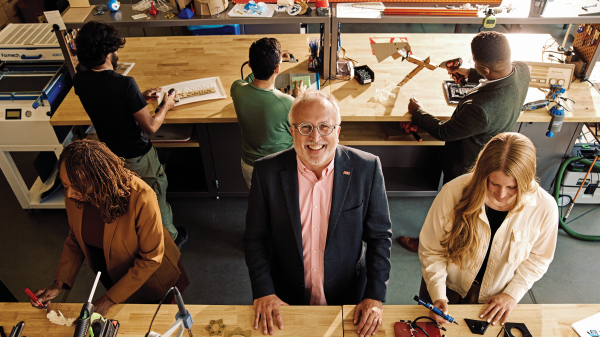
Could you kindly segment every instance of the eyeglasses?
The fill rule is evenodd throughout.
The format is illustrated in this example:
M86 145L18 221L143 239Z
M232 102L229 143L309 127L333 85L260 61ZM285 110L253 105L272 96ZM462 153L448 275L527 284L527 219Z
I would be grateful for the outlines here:
M314 127L311 123L307 122L303 122L298 125L292 124L299 132L301 135L308 136L312 134ZM331 134L335 129L339 125L333 125L323 122L317 125L318 133L323 136L327 136Z

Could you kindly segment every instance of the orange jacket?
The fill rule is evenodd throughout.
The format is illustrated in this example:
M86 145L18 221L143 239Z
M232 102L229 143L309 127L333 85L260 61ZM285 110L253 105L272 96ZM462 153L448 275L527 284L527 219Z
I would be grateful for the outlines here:
M128 302L133 303L142 303L159 300L169 288L176 284L181 273L178 267L180 253L171 237L162 224L158 202L154 191L138 177L134 177L131 182L131 191L128 210L123 216L110 223L105 223L103 242L105 259L108 273L114 285L106 294L114 303ZM56 273L55 280L59 280L71 288L83 261L87 254L86 246L82 238L82 229L83 208L78 208L76 203L65 197L65 202L70 229Z

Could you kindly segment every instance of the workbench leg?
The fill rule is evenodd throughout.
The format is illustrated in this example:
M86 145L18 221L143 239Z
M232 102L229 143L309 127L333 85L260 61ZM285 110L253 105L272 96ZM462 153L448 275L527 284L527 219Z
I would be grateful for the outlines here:
M330 75L331 69L330 71L331 49L331 28L330 21L326 21L324 25L323 42L324 51L323 60L323 77L327 79Z
M570 157L573 146L577 140L584 123L564 123L560 132L555 133L553 137L544 136L549 126L547 122L543 122L528 123L524 122L516 124L513 130L522 134L530 138L536 148L537 165L536 170L536 174L540 181L540 186L550 192L557 172L563 160Z
M455 24L454 34L455 33L461 33L462 31L462 25L460 24Z
M335 77L337 70L337 48L339 36L339 23L333 17L331 28L331 35L330 58L330 62L329 75L325 74L323 75L327 78Z
M0 151L0 168L3 172L8 182L16 196L20 204L23 209L27 209L30 207L29 196L29 190L26 185L17 167L8 151Z
M518 24L512 24L509 31L511 33L519 33L522 27L522 25Z

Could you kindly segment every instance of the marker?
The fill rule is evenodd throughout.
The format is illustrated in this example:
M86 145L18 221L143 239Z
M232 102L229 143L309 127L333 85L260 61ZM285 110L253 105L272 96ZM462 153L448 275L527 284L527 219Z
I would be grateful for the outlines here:
M422 305L431 310L436 314L448 321L448 322L453 323L458 325L458 323L452 317L448 315L444 315L438 308L420 298L419 296L415 295L414 300L418 302L418 304Z
M24 288L26 289L24 290L27 295L40 306L44 308L48 311L49 310L47 306L40 302L38 297L28 288Z

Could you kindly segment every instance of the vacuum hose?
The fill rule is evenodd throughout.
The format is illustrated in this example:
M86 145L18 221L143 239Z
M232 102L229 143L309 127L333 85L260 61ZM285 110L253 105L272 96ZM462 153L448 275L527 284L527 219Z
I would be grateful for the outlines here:
M560 167L558 171L555 186L554 193L554 197L558 205L560 187L562 184L563 175L567 165L574 161L578 161L585 164L589 166L592 165L592 161L585 159L575 156L577 157L571 157L565 160ZM574 231L568 227L559 215L559 223L561 228L568 234L573 237L577 239L588 241L600 241L600 236L588 235L581 234ZM594 164L594 168L600 169L600 164Z

